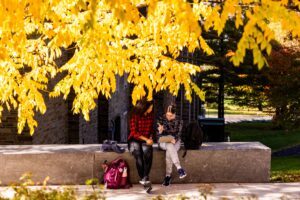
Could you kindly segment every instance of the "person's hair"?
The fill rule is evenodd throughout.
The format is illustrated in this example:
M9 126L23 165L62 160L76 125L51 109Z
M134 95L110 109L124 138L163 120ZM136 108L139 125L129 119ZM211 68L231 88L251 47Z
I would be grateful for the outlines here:
M142 98L144 99L139 100L133 108L132 110L132 114L141 115L142 115L147 111L150 106L154 104L153 100L149 101L148 102L146 98Z
M167 108L166 112L171 112L172 114L176 114L176 104L172 103L173 104L170 104Z

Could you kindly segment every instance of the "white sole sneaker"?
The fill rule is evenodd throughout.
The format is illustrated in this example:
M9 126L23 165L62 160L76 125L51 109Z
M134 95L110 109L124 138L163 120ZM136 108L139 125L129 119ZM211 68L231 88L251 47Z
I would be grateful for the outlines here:
M149 181L140 181L138 182L142 185L146 185L152 183Z
M182 176L179 176L180 179L182 179L186 177L188 175L186 174Z

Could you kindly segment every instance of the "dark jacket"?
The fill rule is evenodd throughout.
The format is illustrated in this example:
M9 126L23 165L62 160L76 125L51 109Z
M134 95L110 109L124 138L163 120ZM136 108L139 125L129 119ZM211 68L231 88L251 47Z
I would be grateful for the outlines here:
M183 125L182 120L181 120L176 119L168 121L164 114L164 116L159 118L157 123L163 125L164 131L160 134L159 134L157 129L157 134L159 140L159 137L164 136L170 135L174 137L177 141L180 137L181 131Z

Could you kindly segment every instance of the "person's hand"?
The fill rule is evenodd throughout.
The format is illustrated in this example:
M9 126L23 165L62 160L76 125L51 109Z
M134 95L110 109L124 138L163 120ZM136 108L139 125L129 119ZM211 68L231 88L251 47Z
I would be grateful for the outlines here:
M175 138L171 140L172 145L173 144L176 144L176 142Z
M159 124L158 125L158 132L160 135L163 131L164 130L163 125Z
M150 146L153 145L153 140L151 139L147 139L146 142L146 144Z

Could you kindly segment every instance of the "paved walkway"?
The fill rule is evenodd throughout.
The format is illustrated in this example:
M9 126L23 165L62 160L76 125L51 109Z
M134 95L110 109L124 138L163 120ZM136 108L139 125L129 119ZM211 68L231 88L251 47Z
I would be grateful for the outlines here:
M192 199L206 199L201 195L201 191L205 191L210 194L207 196L207 200L217 200L221 199L223 200L227 199L252 200L256 199L263 200L274 200L278 199L283 200L283 199L300 200L300 183L276 183L262 184L264 183L252 184L246 183L242 184L222 183L216 184L179 184L173 185L169 187L163 187L160 185L154 185L153 190L151 194L147 194L144 190L140 185L134 185L131 189L109 190L105 190L105 195L108 200L136 200L151 199L161 195L167 199L177 199L178 195L183 195ZM81 196L92 191L92 188L89 186L75 186L78 195ZM5 187L0 187L0 192L2 196L6 197L10 197L13 195L12 190Z
M299 155L300 157L300 145L295 145L295 146L283 149L272 153L272 156L284 156Z
M225 122L226 124L231 123L243 122L260 121L268 121L272 120L272 116L270 115L259 115L235 114L225 114ZM205 116L207 117L205 118L217 118L217 115L215 114L210 114Z

